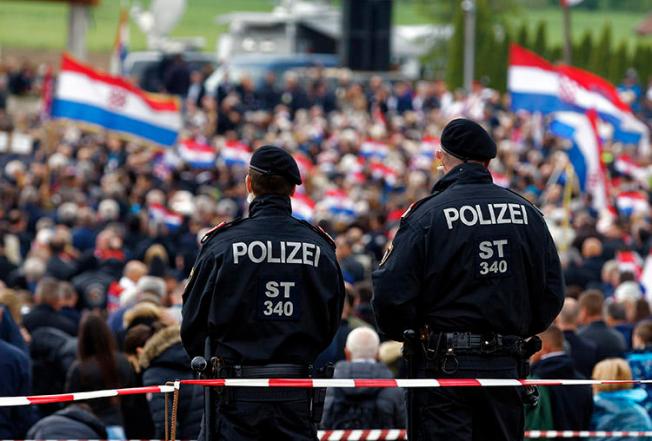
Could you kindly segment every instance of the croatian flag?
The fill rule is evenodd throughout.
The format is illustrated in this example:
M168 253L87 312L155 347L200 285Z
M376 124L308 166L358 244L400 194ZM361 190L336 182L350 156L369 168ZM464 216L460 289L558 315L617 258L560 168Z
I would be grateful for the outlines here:
M169 210L165 206L158 204L152 204L149 208L149 218L157 222L163 223L169 230L173 232L179 229L183 222L183 217L179 214Z
M498 172L492 171L491 172L492 179L494 184L504 188L509 188L510 186L510 178L506 175Z
M292 215L297 218L305 221L312 222L316 205L314 201L306 195L304 194L295 193L295 195L291 197L292 211Z
M508 87L511 97L512 111L525 110L531 112L540 112L546 114L559 111L570 111L581 112L596 111L599 117L614 126L613 139L627 143L647 145L648 131L644 124L635 117L628 105L621 100L615 87L606 80L588 71L565 65L555 66L532 52L512 43L510 51L510 63L508 73Z
M221 158L227 166L248 166L251 158L251 149L245 144L236 140L226 140L222 148L220 155Z
M621 155L615 159L614 164L615 170L624 175L631 177L640 183L644 188L648 188L650 175L649 170L639 165L628 155Z
M186 139L179 144L178 149L179 155L183 161L193 168L205 169L214 167L217 155L216 149L213 146L199 143L191 139Z
M648 214L650 209L647 195L641 192L631 191L622 192L616 196L616 205L620 213L626 216L630 216L635 213Z
M622 272L626 271L634 274L639 281L643 273L644 266L644 262L640 255L637 252L629 250L625 250L623 251L618 251L616 255L616 259L618 263L619 270Z
M298 166L302 180L304 180L311 175L313 170L315 166L312 161L308 157L308 156L300 152L296 152L293 156Z
M380 162L373 162L370 166L371 176L375 179L383 179L387 186L394 187L398 184L399 180L398 172L392 168Z
M67 55L63 55L61 70L52 107L52 117L69 119L98 126L113 131L140 138L147 141L164 146L175 146L178 133L182 125L179 104L177 98L155 96L144 92L125 80L96 70L77 61Z
M369 139L361 144L360 149L360 155L366 159L377 159L381 160L385 159L388 153L388 147L384 143Z
M126 74L124 63L128 53L129 29L129 14L126 7L122 6L120 12L119 22L110 63L110 71L112 75L121 76L125 76Z
M422 139L420 144L418 154L413 159L411 166L414 168L424 170L431 170L437 148L440 144L440 138L427 136Z
M319 208L323 208L333 216L337 218L341 218L345 220L350 220L356 216L355 204L344 190L340 189L331 189L326 192L322 201L318 204Z
M600 156L600 146L594 123L588 115L575 112L555 112L549 128L554 135L570 141L571 146L567 153L574 169L582 191L589 192L592 196L592 202L595 209L600 210L607 207L607 187L605 173Z

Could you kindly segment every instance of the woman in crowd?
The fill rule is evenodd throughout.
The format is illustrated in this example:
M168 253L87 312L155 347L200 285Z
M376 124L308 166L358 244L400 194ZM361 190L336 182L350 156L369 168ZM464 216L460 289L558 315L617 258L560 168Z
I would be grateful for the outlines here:
M652 430L652 422L644 408L640 405L645 399L647 395L646 391L640 388L633 388L631 384L603 384L594 386L594 411L592 419L592 429L602 431L647 431ZM596 365L593 371L593 380L632 380L632 371L625 360L613 358L604 360ZM595 439L595 441L635 441L637 438L609 437Z
M106 323L98 314L88 314L81 322L79 334L77 359L70 368L67 377L65 392L77 392L130 387L135 386L133 372L126 357L116 351L116 343ZM109 439L124 439L130 431L125 425L123 416L129 400L118 397L111 397L87 401L93 412L106 426Z

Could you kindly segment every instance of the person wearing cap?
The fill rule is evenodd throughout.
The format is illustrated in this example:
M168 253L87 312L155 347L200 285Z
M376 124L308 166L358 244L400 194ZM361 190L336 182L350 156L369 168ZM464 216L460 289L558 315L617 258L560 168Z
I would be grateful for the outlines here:
M564 283L558 255L541 213L523 197L493 183L487 164L496 156L496 144L482 127L468 119L455 119L445 127L441 137L441 148L436 154L446 174L435 184L431 195L413 204L402 217L399 230L373 275L374 295L372 303L378 326L387 338L405 341L411 374L419 378L488 378L509 379L524 378L527 374L526 358L537 349L534 336L548 328L561 309L564 297ZM524 423L523 400L530 396L521 388L500 387L448 388L411 389L408 424L409 438L419 440L522 440Z
M265 145L254 152L245 182L250 201L249 217L222 224L207 233L202 240L202 246L183 296L181 335L183 344L189 356L217 357L220 368L216 375L229 378L305 378L309 376L312 362L330 343L338 329L344 301L344 281L336 258L334 241L322 230L293 217L290 197L302 182L297 163L284 149ZM316 424L322 416L311 401L313 395L310 389L225 388L221 393L215 407L216 423L202 429L203 439L256 440L263 439L286 440L317 440Z

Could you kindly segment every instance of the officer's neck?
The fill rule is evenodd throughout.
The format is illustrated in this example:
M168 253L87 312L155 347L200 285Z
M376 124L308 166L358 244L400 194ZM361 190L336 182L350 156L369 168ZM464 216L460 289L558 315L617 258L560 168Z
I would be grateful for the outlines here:
M249 216L254 217L260 213L277 212L283 214L290 215L292 211L290 198L286 196L270 194L265 194L267 195L256 196L251 203L249 209Z

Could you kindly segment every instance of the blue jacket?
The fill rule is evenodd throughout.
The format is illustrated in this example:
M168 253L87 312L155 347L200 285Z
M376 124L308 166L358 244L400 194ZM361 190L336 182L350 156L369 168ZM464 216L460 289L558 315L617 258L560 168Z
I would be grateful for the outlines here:
M652 347L649 347L644 350L638 351L627 354L626 358L632 371L633 379L640 380L652 379ZM652 384L645 384L641 386L649 395L639 404L645 408L652 419Z
M638 389L629 389L610 392L601 392L594 397L594 410L592 420L592 430L618 431L647 431L652 430L652 421L643 407L639 404L648 396L644 389L636 388ZM621 438L606 437L604 438L594 438L594 441L636 441L636 438Z
M23 352L12 345L0 339L0 396L22 396L29 395L30 391L30 377L31 367L28 357ZM0 408L0 439L20 439L24 437L32 422L33 416L32 408L28 406L18 406L14 407L4 407Z

